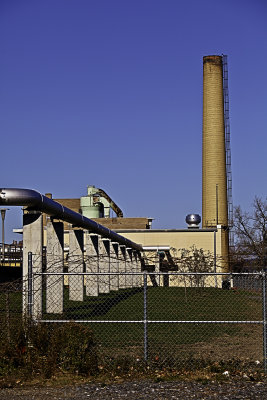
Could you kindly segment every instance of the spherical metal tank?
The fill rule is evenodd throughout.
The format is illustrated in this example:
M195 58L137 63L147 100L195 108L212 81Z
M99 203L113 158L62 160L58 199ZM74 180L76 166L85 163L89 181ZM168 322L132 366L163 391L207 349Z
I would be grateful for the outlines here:
M199 214L188 214L185 219L187 224L190 225L196 225L200 224L201 220L201 218Z

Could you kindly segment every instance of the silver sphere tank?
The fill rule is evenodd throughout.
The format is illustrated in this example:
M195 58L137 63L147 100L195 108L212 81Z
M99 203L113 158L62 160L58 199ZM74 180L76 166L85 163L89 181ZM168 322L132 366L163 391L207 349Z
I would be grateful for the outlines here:
M196 226L200 224L201 220L201 218L199 214L188 214L185 219L187 224L190 226Z

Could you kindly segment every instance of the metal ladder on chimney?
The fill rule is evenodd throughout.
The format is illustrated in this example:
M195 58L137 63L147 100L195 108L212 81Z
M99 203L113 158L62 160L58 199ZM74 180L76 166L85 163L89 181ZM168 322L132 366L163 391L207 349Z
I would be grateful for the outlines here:
M229 236L229 243L230 249L234 244L234 240L232 228L233 228L233 208L232 185L232 181L231 158L230 135L229 105L228 79L228 66L227 55L222 55L223 63L223 86L224 108L224 115L225 137L226 159L227 188L227 192L228 214Z

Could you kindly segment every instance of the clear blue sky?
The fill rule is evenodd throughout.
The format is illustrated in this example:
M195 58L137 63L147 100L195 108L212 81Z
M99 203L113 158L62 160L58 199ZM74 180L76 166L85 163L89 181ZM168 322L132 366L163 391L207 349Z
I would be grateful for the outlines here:
M191 212L201 213L201 146L202 124L202 56L223 53L228 55L233 189L234 204L248 209L255 195L266 196L267 192L267 4L266 0L77 0L0 0L0 71L1 187L18 187L35 189L43 193L52 192L54 197L79 197L86 194L86 185L91 184L103 188L122 209L127 217L142 216L155 217L153 228L183 228L185 215ZM12 233L12 228L21 226L21 211L12 209L6 216L6 237L9 241L17 236Z

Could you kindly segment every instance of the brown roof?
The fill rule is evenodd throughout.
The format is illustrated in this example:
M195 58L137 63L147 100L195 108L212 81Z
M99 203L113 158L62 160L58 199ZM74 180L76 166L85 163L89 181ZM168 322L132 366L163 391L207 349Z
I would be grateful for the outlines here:
M121 229L149 229L149 218L139 217L137 218L103 218L91 219L98 223L112 230ZM78 198L71 199L70 197L66 199L52 199L55 201L72 210L76 212L81 213L80 204L80 199ZM70 224L64 222L64 229L66 230L70 229Z

